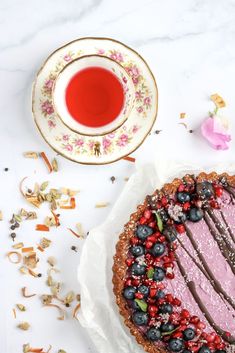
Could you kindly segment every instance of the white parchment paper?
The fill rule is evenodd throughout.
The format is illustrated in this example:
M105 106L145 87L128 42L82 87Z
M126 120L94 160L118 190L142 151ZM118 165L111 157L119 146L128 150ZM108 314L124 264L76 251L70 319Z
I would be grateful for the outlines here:
M155 163L146 165L137 165L136 173L131 177L110 213L105 222L91 231L84 245L78 272L78 277L81 287L82 308L79 316L79 320L83 326L87 329L99 353L143 353L143 349L138 345L125 326L121 317L119 314L112 288L112 274L113 256L115 252L115 246L124 224L128 221L131 213L135 211L137 205L142 202L147 194L151 194L155 189L160 187L174 178L182 176L187 173L193 173L197 174L201 171L209 172L214 171L221 173L226 171L230 174L235 174L235 164L214 166L209 168L186 165L172 161L164 161L156 160Z

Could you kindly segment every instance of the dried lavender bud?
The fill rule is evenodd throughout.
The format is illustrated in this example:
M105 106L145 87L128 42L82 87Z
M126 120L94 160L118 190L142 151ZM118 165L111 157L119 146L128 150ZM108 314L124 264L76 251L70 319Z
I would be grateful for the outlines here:
M15 224L15 228L19 228L20 226L20 225L17 221Z
M113 184L116 179L113 175L110 179Z
M16 233L11 233L10 236L12 239L14 241L16 237Z
M71 250L75 251L76 253L78 250L76 246L75 246L71 246Z
M15 230L15 225L13 224L10 228L11 230Z

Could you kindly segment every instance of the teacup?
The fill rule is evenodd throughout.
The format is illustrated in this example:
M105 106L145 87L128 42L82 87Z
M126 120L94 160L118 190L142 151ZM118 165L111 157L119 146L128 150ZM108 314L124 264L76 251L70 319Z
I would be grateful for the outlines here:
M53 103L55 111L65 125L75 132L86 135L103 135L115 130L123 124L127 119L133 106L135 98L135 94L134 85L131 78L120 64L110 58L100 55L87 55L74 60L65 66L56 79L53 91Z

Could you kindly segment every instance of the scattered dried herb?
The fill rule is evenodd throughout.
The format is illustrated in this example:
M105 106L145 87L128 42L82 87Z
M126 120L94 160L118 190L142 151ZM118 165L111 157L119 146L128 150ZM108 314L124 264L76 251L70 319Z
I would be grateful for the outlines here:
M80 301L75 307L73 311L73 318L77 319L78 321L77 317L77 313L79 310L81 306Z
M44 237L40 240L40 245L43 250L44 250L50 246L51 244L51 240L48 239Z
M65 312L59 305L55 304L45 304L44 307L54 307L58 309L60 314L60 317L59 315L58 320L64 320L65 318Z
M58 227L60 224L59 218L59 214L55 214L55 213L52 209L51 211L55 222L55 226Z
M124 160L135 163L135 161L136 159L132 157L128 156L126 156L122 158Z
M23 274L28 274L28 268L24 266L21 266L19 269L19 271Z
M23 297L28 298L30 298L36 296L36 294L27 294L27 288L25 287L24 286L21 290Z
M213 101L217 108L222 108L226 106L226 104L222 97L217 94L212 94L211 97L210 97L212 101Z
M47 259L48 264L52 267L54 267L57 263L57 259L56 261L55 257L51 256Z
M75 299L75 293L72 291L70 291L65 297L63 301L65 305L66 306L68 307Z
M79 249L75 246L71 246L71 250L75 251L76 253L78 250Z
M42 276L41 273L36 273L32 270L29 268L28 271L28 273L32 276L36 278L37 277L41 277Z
M158 135L159 134L160 134L162 130L155 130L155 132L154 133Z
M37 224L35 230L38 231L49 231L49 227L47 225L43 224Z
M25 265L30 268L33 269L36 267L38 261L37 257L36 252L32 252L28 253L28 254L24 256L23 261L24 265Z
M12 310L14 319L16 319L16 311L14 307Z
M30 324L27 322L22 322L20 323L19 323L17 327L20 329L25 331L29 329L30 328Z
M15 241L16 235L15 231L14 233L13 231L10 235L10 237L11 237L13 241Z
M25 312L26 311L26 307L22 304L16 304L16 306L20 311Z
M61 205L60 208L63 209L75 209L76 205L76 202L74 197L71 197L70 200L70 205Z
M59 349L58 353L66 353L66 351L62 349Z
M95 208L104 208L108 206L109 206L109 202L105 202L101 203L97 203L95 206Z
M52 295L43 295L41 296L42 302L44 305L52 303L53 297Z
M23 242L22 242L12 245L12 248L16 249L20 249L24 246Z
M70 228L68 228L68 229L72 234L78 238L82 237L81 236Z
M7 168L4 168L4 171L7 172L9 171L9 168L5 167Z
M46 181L42 183L40 187L40 191L43 191L41 192L45 191L49 184L49 181Z
M180 113L180 119L184 119L186 117L186 113Z
M16 264L20 263L22 259L22 255L19 252L15 251L11 251L7 253L7 256L10 262L14 264ZM14 261L14 259L15 255L16 257Z
M81 191L79 190L74 190L67 188L61 188L60 190L62 194L67 195L70 197L75 196Z
M4 220L3 219L3 214L1 210L0 212L0 221Z
M52 168L54 172L57 172L58 170L58 163L55 157L54 160L53 158L51 165L52 163Z
M50 174L53 170L51 163L50 164L49 160L44 152L40 152L40 157L44 160L45 164L48 169L48 170Z
M81 223L77 223L76 225L77 231L81 238L84 238L84 231Z
M22 253L25 253L34 251L34 248L32 247L23 247L25 248L21 248Z
M186 130L187 128L188 130L188 127L186 123L181 122L177 124L184 126Z
M36 152L30 151L26 151L28 152L24 152L23 155L25 158L29 158L36 159L38 158L38 153Z

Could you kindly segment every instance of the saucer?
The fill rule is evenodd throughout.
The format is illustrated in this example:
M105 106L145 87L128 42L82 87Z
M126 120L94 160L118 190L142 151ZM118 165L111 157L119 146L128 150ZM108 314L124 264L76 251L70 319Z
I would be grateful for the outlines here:
M58 153L66 158L79 163L88 164L107 164L118 160L130 154L140 146L150 131L156 119L158 104L158 93L155 79L149 67L142 57L135 51L122 43L112 39L106 38L82 38L73 41L56 50L50 55L42 66L37 75L33 85L32 98L32 110L35 123L46 142ZM59 116L57 109L54 105L54 90L56 86L56 82L59 77L74 61L87 56L93 56L96 55L111 59L121 67L132 81L134 90L134 100L124 122L120 121L121 125L109 129L94 136L91 131L83 130L78 132L78 128L69 127L64 119Z

